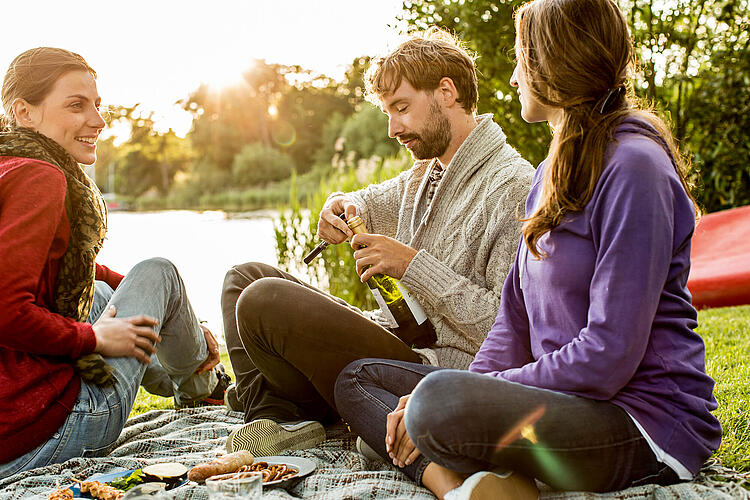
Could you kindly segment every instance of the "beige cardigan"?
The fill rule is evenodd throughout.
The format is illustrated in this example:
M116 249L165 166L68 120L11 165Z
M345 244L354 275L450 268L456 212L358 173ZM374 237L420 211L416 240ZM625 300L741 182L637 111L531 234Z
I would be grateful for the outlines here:
M420 303L436 330L437 342L433 348L416 350L427 364L453 368L467 369L493 323L498 309L502 286L513 261L519 240L521 224L516 216L523 214L523 204L528 193L534 170L506 141L505 134L489 115L480 115L476 126L459 148L449 164L437 189L430 207L426 208L426 183L432 160L416 161L412 168L389 180L348 194L370 232L386 235L419 250L401 280Z

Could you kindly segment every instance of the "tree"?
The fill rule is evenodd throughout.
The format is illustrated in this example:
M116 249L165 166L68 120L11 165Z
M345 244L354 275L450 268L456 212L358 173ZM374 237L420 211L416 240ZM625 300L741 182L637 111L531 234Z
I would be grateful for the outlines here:
M364 76L365 72L370 65L371 59L369 56L362 56L354 59L345 72L345 78L342 86L343 92L348 98L351 105L354 109L358 109L360 105L364 102L364 95L365 91Z
M359 110L347 119L341 130L341 136L344 140L342 153L344 157L349 158L355 161L361 158L370 158L374 156L385 158L396 155L400 148L397 141L388 137L388 120L386 116L381 110L369 103L363 103Z
M120 146L115 153L109 148L105 147L103 151L104 155L99 158L101 164L108 167L111 162L115 167L115 187L118 193L130 196L138 196L153 188L164 194L168 193L177 172L186 169L191 160L191 152L189 142L178 137L171 129L165 133L160 133L155 130L151 113L143 114L139 109L139 104L131 107L116 107L112 109L111 121L126 121L130 126L130 135L127 141Z
M233 179L237 187L247 187L288 178L293 173L293 162L289 156L274 148L258 143L253 143L243 147L239 154L235 156L232 169Z
M326 77L315 76L310 80L293 86L280 97L278 104L278 116L273 129L278 132L281 139L276 141L293 159L298 168L298 173L304 173L312 167L316 151L323 147L323 127L331 117L337 114L344 118L352 114L353 108L348 97L337 83Z
M203 85L179 103L193 115L193 125L189 134L193 147L203 163L220 172L230 172L234 157L245 144L256 142L270 143L270 136L267 126L268 103L271 96L258 96L258 92L271 87L250 88L246 82L219 90ZM264 75L269 74L262 68Z
M492 113L507 135L509 143L521 151L524 157L534 164L540 162L546 155L551 135L547 126L540 124L528 125L520 118L520 104L515 97L515 89L508 84L514 65L512 55L515 38L513 13L525 0L498 2L494 0L405 0L403 18L413 29L425 29L431 25L439 25L456 34L477 57L479 96L478 113Z
M214 191L231 188L231 174L234 158L246 144L260 143L287 153L301 173L312 167L315 151L322 146L322 128L332 115L348 116L353 110L348 97L339 84L324 76L316 75L297 66L270 64L258 59L244 74L241 84L217 90L203 85L180 104L193 115L193 126L189 135L197 155L201 159L194 169L194 175L206 178L205 187ZM221 186L219 180L230 182Z
M707 212L750 204L750 52L746 36L745 47L740 50L726 48L718 50L713 54L711 64L699 75L697 83L686 104L692 116L687 132L694 155L694 162L702 184L698 199Z
M750 69L747 64L749 21L748 0L618 0L629 23L639 61L635 88L636 92L663 112L672 123L676 138L693 158L695 176L699 176L703 189L699 199L708 211L747 203L750 186L747 169L747 153L750 142L750 129L747 125L748 88L750 84ZM517 147L526 158L535 163L544 157L550 136L547 126L527 126L520 118L520 107L508 82L513 70L511 58L515 35L513 13L523 0L496 2L488 0L405 0L403 17L412 27L422 29L432 24L440 25L454 32L478 53L477 65L479 72L479 111L492 112L508 136L510 143Z

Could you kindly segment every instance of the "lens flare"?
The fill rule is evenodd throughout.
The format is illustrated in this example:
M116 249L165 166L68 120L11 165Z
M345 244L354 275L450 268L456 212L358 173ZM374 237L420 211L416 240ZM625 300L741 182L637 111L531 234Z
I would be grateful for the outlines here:
M525 439L529 440L533 444L538 444L538 439L535 433L533 425L528 425L521 429L521 436Z
M496 446L496 453L501 451L505 448L518 440L525 439L531 443L530 453L534 456L539 467L544 472L539 479L553 484L557 487L570 489L574 487L573 481L574 477L564 464L556 457L554 453L545 447L535 432L535 424L545 413L546 407L541 405L524 417L505 434L501 437Z
M272 124L271 130L271 134L274 141L281 146L290 146L296 141L296 131L293 125L283 120L278 120Z
M501 437L496 446L496 452L500 451L512 443L523 438L527 439L534 444L537 444L537 439L534 430L534 425L543 415L546 409L543 404L532 411L531 413L524 417L505 434ZM527 436L534 437L531 439Z

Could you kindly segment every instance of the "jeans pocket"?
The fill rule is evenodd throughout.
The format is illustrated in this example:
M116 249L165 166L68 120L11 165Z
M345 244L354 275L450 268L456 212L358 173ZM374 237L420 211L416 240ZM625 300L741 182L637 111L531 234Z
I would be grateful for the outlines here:
M79 426L76 438L78 442L77 446L81 457L88 458L104 456L111 452L122 430L121 416L123 409L118 398L111 398L115 401L106 407L107 400L104 404L95 405L94 412L77 412L76 415Z
M109 454L115 448L116 440L106 445L95 448L84 448L81 454L82 458L93 458L105 456Z

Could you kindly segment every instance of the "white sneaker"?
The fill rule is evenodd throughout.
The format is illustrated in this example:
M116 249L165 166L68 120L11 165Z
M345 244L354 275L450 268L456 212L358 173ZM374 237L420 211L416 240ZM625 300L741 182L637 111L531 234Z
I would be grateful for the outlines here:
M256 456L274 456L286 451L312 448L324 441L326 436L324 427L318 421L307 421L291 423L278 423L268 419L256 419L235 430L228 436L226 444L227 451L231 453L240 450L247 450Z
M356 450L362 455L366 458L371 461L380 461L385 462L384 458L380 456L377 452L366 443L362 438L358 436L356 440Z
M445 500L497 500L501 499L510 500L538 500L539 492L534 481L524 476L511 472L501 474L485 471L474 473L469 477L458 487L445 494Z

